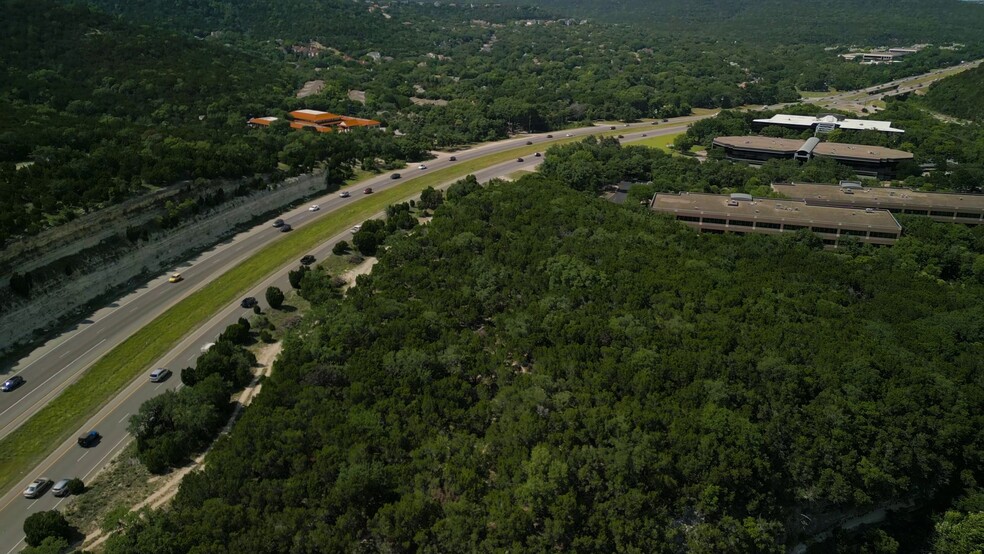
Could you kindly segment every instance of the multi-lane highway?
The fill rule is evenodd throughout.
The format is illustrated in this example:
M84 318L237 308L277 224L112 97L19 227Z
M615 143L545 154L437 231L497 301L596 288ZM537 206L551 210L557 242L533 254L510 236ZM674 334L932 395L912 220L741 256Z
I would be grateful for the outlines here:
M268 223L241 234L186 263L173 268L185 277L181 283L167 283L167 275L162 275L92 315L82 324L39 348L18 363L11 374L23 375L27 382L15 391L0 395L0 437L7 435L75 380L97 359L186 296L282 235ZM194 364L203 344L211 341L228 325L253 313L234 304L216 314L146 370L147 375L155 367L169 367L176 372L165 383L150 383L146 375L139 377L88 421L80 424L78 434L96 428L104 438L96 447L81 449L73 438L60 446L12 489L0 497L0 554L8 554L22 547L22 524L28 514L60 506L64 500L47 493L35 501L23 498L21 492L35 477L44 476L53 479L78 476L87 482L127 441L127 420L145 400L163 391L180 385L179 369ZM333 210L362 198L362 187L385 190L428 171L433 171L475 158L524 146L528 140L547 148L553 140L610 131L609 127L599 126L558 132L549 140L545 134L527 136L479 146L455 153L456 162L451 162L449 154L440 154L436 159L426 162L428 169L401 169L402 179L393 181L388 173L361 183L352 189L350 198L341 198L336 194L326 196L282 215L283 220L297 229L319 217L330 217ZM688 123L701 117L675 118L657 128L643 122L619 129L628 141L680 132ZM522 169L533 169L543 159L527 155L522 163L512 160L473 173L482 181L505 176ZM287 272L296 266L292 265L282 269L243 295L264 298L262 293L270 284L287 288ZM347 232L328 238L311 253L319 260L326 258L335 242L351 236ZM315 213L307 210L309 204L319 204L321 209Z

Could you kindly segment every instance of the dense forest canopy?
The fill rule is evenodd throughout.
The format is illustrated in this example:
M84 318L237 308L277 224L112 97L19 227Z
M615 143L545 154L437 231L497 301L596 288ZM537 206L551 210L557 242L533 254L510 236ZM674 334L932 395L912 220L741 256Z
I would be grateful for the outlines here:
M454 189L429 225L389 240L377 266L342 300L329 295L316 300L304 326L291 335L270 379L228 438L220 440L201 471L187 477L171 509L129 519L127 533L110 538L106 552L149 554L207 549L211 552L461 552L494 551L779 552L820 530L808 522L882 506L952 497L984 478L981 411L984 350L984 231L917 220L895 248L824 252L815 236L701 236L663 217L610 204L538 175L510 184ZM919 545L913 526L897 538ZM317 288L310 271L301 285Z
M513 4L532 4L557 13L596 18L607 22L645 25L660 33L675 34L683 33L753 42L843 44L878 44L895 46L923 42L979 42L982 38L980 31L984 26L984 6L958 0L831 0L820 3L810 0L506 0Z
M981 100L980 94L984 87L984 67L979 67L934 83L927 92L924 98L926 105L938 111L947 115L980 123L984 123L984 104Z

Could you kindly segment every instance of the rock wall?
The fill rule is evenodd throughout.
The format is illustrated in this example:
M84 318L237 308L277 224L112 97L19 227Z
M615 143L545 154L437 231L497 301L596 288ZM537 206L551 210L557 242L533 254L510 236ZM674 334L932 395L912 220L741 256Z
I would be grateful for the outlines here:
M324 186L320 175L306 175L287 179L271 188L243 197L234 198L166 233L161 233L125 251L108 249L98 257L87 261L86 266L61 279L46 282L42 290L32 290L32 297L26 300L10 295L7 287L2 301L8 304L0 315L0 352L33 339L36 331L52 329L61 322L82 314L89 303L113 293L119 293L232 236L238 231L269 217L294 202L323 192ZM58 248L63 253L74 253L88 246L121 236L133 221L119 215L125 211L117 210L111 225L104 219L104 227L94 231L92 236L82 236L72 243L61 244ZM37 256L36 259L52 260L52 256ZM133 205L149 205L144 202L134 202Z

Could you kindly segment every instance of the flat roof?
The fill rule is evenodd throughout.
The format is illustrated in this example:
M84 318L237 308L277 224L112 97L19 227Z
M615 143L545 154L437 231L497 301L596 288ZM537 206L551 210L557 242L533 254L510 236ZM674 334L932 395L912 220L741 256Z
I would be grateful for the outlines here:
M814 154L822 156L828 156L838 158L846 158L868 160L898 160L913 159L913 154L908 152L883 147L875 146L851 144L827 142L821 142L814 150Z
M306 121L319 122L329 120L339 119L341 116L332 113L316 110L306 109L293 110L289 115L294 119Z
M831 115L821 117L780 114L775 114L771 118L755 119L754 123L792 126L809 128L821 123L830 123L842 129L855 130L871 130L883 132L904 133L904 130L892 127L890 121L865 120L861 119L841 118Z
M957 211L964 209L984 211L984 195L976 194L927 192L917 191L905 188L887 187L863 188L853 188L851 194L845 194L839 185L807 183L783 183L772 185L773 190L793 199L802 199L808 203L812 200L860 207L903 206L926 209L947 209Z
M756 150L768 152L780 152L792 154L796 152L805 142L799 139L793 139L777 138L753 135L748 136L728 136L718 137L713 140L713 143L722 146L727 146L749 150Z
M879 161L883 160L894 161L909 159L913 159L913 153L877 146L827 142L821 142L812 150L815 155L847 159L856 159L868 161ZM733 136L717 137L712 141L716 145L748 150L789 154L795 153L804 145L805 141L794 139L775 138L755 135L751 136Z
M843 208L810 205L803 201L754 198L752 201L738 201L736 205L727 205L731 199L728 195L718 195L685 192L677 194L656 194L651 209L655 211L671 213L697 213L711 217L730 218L754 221L781 222L808 226L831 227L842 227L850 229L865 229L887 232L899 232L901 227L892 214L884 210L867 211L863 209Z

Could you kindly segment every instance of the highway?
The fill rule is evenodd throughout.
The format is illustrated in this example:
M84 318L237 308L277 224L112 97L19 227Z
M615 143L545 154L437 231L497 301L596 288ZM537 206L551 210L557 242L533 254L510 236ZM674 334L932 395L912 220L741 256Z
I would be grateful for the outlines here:
M83 374L93 362L179 301L282 235L268 222L240 234L228 241L173 269L185 276L181 283L167 283L167 274L159 276L110 305L91 314L86 321L37 349L15 365L12 373L24 376L26 383L14 391L0 395L0 438L7 435ZM170 388L180 386L179 369L194 364L203 344L210 342L228 325L252 313L235 303L214 316L194 331L123 390L88 421L79 426L76 436L94 428L104 437L98 445L87 449L79 448L74 437L61 445L0 499L0 554L9 554L23 547L22 523L29 514L58 507L66 500L54 497L48 492L36 500L24 499L21 493L34 478L42 476L55 480L79 476L87 483L127 442L126 428L129 418L145 400ZM416 169L416 164L399 171L404 178L395 180L387 173L350 187L351 198L340 198L336 192L279 216L296 229L318 218L329 216L337 208L364 198L361 190L368 186L380 192L426 172L437 170L471 159L524 146L527 141L543 145L544 152L552 141L542 134L519 137L455 152L456 162L449 161L452 154L442 153L435 159L425 162L427 170ZM676 133L702 116L676 118L658 128L647 122L618 126L627 141ZM512 160L473 173L483 182L524 169L531 170L543 160L530 155L522 163ZM288 288L287 273L298 265L291 264L265 279L243 296L255 296L265 306L263 291L272 285ZM555 140L611 131L607 125L554 132ZM326 258L337 241L351 237L347 231L325 241L310 253L320 260ZM165 383L150 383L147 376L154 367L169 367L175 372ZM309 204L319 204L321 209L315 212L308 211Z

